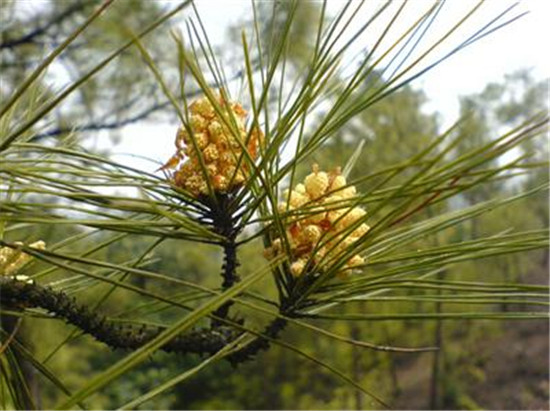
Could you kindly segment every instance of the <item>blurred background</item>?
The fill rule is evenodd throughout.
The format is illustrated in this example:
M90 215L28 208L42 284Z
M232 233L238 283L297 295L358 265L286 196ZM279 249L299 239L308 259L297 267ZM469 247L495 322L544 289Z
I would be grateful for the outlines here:
M289 327L283 337L339 366L363 385L386 399L397 409L547 409L549 388L548 321L500 322L463 320L451 321L398 321L333 323L332 330L355 339L390 345L441 346L437 353L387 353L359 349ZM548 109L550 62L541 47L548 35L549 2L543 0L519 2L519 9L532 12L454 56L412 84L359 115L315 154L313 159L328 169L345 163L361 140L366 143L351 177L405 160L461 116L466 116L460 131L468 135L456 155L517 125L540 110ZM178 119L136 50L129 50L63 103L35 133L34 141L49 145L73 132L89 150L106 153L121 162L153 173L173 152ZM374 406L366 396L341 383L330 374L277 346L235 369L225 363L214 364L188 382L143 405L144 409L366 409ZM0 98L9 95L20 81L98 5L94 0L4 0L1 5ZM60 57L41 80L44 94L55 92L80 76L127 38L129 28L136 31L178 3L174 1L119 0ZM29 320L22 332L25 340L70 387L75 387L122 356L87 337L76 338L52 355L52 350L70 334L70 328L57 321ZM251 30L253 18L249 1L195 2L213 46L224 66L231 90L237 100L245 88L240 32ZM451 266L445 276L473 282L480 276L492 281L548 284L548 253L536 251L462 263ZM194 356L181 357L160 353L94 397L89 404L94 409L110 409L201 360ZM149 267L209 285L217 284L221 256L215 248L168 242L157 251ZM548 226L548 199L542 195L476 218L448 235L460 241L511 228L534 229ZM146 38L145 43L166 78L178 84L176 49L168 31L174 29L186 30L187 10ZM322 3L301 1L289 51L289 71L301 65L315 37L315 23ZM454 208L515 192L549 180L546 168L535 173L467 192ZM28 371L37 404L47 409L58 401L59 391ZM494 17L514 3L489 0L479 16L455 36L457 40ZM461 15L471 2L448 1L432 31L434 37ZM274 1L258 2L258 17L267 26L285 21L285 2L279 2L273 19ZM27 235L52 243L75 232L76 227L34 227ZM129 259L147 246L133 237L107 249L119 259ZM264 263L259 244L252 244L240 253L244 273ZM364 312L407 311L411 305L397 300L362 303ZM112 313L134 306L131 295L118 289L103 309ZM374 41L366 36L346 59L350 67L358 63ZM548 141L543 138L520 150L532 152L542 161L548 160ZM442 302L431 302L428 297L416 303L415 311L441 310ZM411 1L400 25L415 18L420 1ZM98 288L78 295L84 302L103 292ZM336 13L343 2L328 1L328 15ZM191 99L198 93L190 84L187 94ZM509 310L514 304L503 304L494 310ZM304 163L304 173L312 166Z

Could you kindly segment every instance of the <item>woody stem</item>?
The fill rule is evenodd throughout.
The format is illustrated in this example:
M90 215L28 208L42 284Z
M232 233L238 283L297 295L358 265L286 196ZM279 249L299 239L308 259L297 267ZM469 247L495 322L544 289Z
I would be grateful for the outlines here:
M164 329L163 327L139 326L117 323L108 320L105 316L86 306L78 304L75 299L60 291L56 291L50 288L17 280L9 277L0 276L0 292L2 296L2 302L6 307L15 309L40 307L69 323L75 326L83 332L114 349L136 350L157 337ZM229 327L218 327L216 332L210 329L195 330L185 334L178 335L163 346L162 350L167 352L207 354L213 354L221 349L238 336L238 332Z
M237 249L236 238L238 234L234 218L231 211L233 198L231 194L218 194L215 202L208 198L204 200L210 211L207 216L211 219L215 231L225 237L221 244L223 249L224 258L221 275L223 279L222 286L223 291L233 286L236 282L241 281L236 271L239 264L237 257ZM214 313L215 316L221 318L227 318L230 308L233 303L229 301L218 308Z

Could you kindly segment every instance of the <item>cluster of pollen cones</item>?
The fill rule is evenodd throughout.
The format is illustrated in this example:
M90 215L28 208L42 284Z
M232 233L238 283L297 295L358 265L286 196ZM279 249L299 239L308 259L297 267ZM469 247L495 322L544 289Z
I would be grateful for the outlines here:
M30 255L25 253L21 250L7 247L0 247L0 275L10 276L14 275L31 259ZM45 250L45 243L42 241L38 241L29 245L30 248L41 250ZM27 276L21 275L16 275L15 278L20 281L32 282ZM14 244L22 246L22 242L17 242Z
M347 184L346 179L338 169L329 173L319 170L318 165L313 165L313 172L306 177L303 183L298 184L291 190L285 193L285 200L279 204L279 212L287 214L286 221L286 236L291 254L290 271L295 276L299 276L307 271L322 270L337 262L357 240L368 232L369 226L363 221L367 211L359 207L349 205L356 193L355 187ZM348 256L338 276L346 276L354 269L364 264L366 260L358 254ZM285 251L281 239L277 237L265 253L266 257L271 258Z
M189 106L189 122L178 130L175 142L177 151L164 166L163 169L173 169L172 180L175 185L186 190L195 197L209 194L209 184L212 191L220 193L225 193L242 185L245 181L250 172L250 163L258 157L260 146L263 142L263 135L257 126L247 132L245 123L247 114L240 104L226 101L221 95L218 99L218 109L205 97L198 99Z
M299 276L309 271L321 271L340 261L345 254L346 259L337 275L345 276L366 262L360 255L347 252L355 242L369 232L369 226L364 222L366 211L360 207L350 205L357 192L353 185L349 185L339 169L329 172L320 171L318 165L313 165L313 172L306 177L304 181L285 193L285 200L279 204L279 210L284 216L287 247L280 238L276 238L264 253L268 259L290 251L290 270L293 276ZM264 136L257 126L246 131L246 112L239 103L226 101L220 94L216 106L205 96L189 105L189 122L178 130L175 143L177 151L162 168L174 170L170 176L173 184L187 191L196 198L211 192L226 193L241 186L250 174L250 164L258 157L260 148L264 143Z

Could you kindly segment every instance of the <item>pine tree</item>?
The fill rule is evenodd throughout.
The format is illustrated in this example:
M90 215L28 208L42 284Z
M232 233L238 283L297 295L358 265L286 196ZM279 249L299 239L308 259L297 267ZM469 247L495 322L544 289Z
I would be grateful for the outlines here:
M2 335L0 366L5 407L24 408L36 404L19 367L23 359L58 388L55 407L64 408L87 405L97 392L107 393L159 351L185 358L197 353L201 359L170 375L147 373L157 379L127 398L111 391L116 408L137 408L217 363L241 367L261 360L263 354L276 347L324 369L317 375L334 377L355 395L356 406L383 407L392 387L365 387L361 370L352 372L324 352L334 346L388 352L427 352L438 347L409 345L416 330L406 327L408 321L455 320L547 320L548 286L490 279L481 271L469 280L446 274L458 263L547 248L547 227L489 232L478 230L467 240L459 235L472 220L498 209L506 209L547 191L547 180L520 191L462 202L467 195L510 179L516 171L527 172L545 165L524 150L520 159L508 160L504 154L524 148L547 131L547 113L533 112L495 137L472 142L466 117L442 132L414 107L423 97L409 88L412 81L431 68L434 47L445 43L446 35L430 44L412 42L421 57L411 59L406 45L427 29L440 10L441 2L430 6L393 44L383 46L384 30L350 74L343 57L374 22L385 19L388 29L406 5L387 2L362 25L356 38L350 30L362 3L347 3L335 17L327 17L325 3L315 16L315 39L292 53L293 33L300 32L300 2L285 3L284 19L260 20L254 3L254 23L240 34L244 88L239 98L232 92L224 66L212 48L202 21L191 2L185 2L144 26L126 30L126 43L111 48L65 89L44 91L43 72L83 38L89 27L101 27L101 13L118 18L107 1L50 53L34 71L18 81L0 109L0 224L2 314L19 319L41 318L32 324L64 320L73 330L46 356L51 363L80 334L92 336L103 349L124 351L96 374L69 390L43 359L15 338L19 321ZM80 145L78 129L52 145L37 140L40 126L62 104L125 58L141 60L178 119L174 153L156 172L137 170ZM186 7L190 14L187 33L172 32L173 50L177 53L178 85L163 71L145 38ZM390 337L397 346L364 340L359 328L386 320L400 324ZM75 229L66 237L38 247L26 230L36 226L62 231L66 225ZM371 141L332 162L324 154L332 145L349 146L347 133L362 142L371 134ZM510 10L464 40L459 49L476 41L513 16ZM313 335L315 350L286 338L288 329ZM192 251L204 253L204 279L193 272ZM331 384L309 380L313 391L322 395ZM500 312L493 307L511 300L520 308ZM405 108L384 121L387 106L400 105ZM275 368L273 374L300 378L300 373ZM374 369L384 361L375 354L367 358ZM200 91L200 96L189 98L188 85ZM353 324L351 338L340 325ZM457 25L476 14L476 5ZM114 187L125 191L101 191L100 187ZM182 250L184 262L172 256ZM431 303L445 300L438 310ZM396 310L393 301L404 302Z

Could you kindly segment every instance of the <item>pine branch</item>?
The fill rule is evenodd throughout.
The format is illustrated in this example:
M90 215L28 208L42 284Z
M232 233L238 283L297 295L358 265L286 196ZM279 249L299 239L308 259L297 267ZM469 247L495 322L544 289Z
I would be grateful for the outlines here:
M221 275L223 279L222 286L222 290L226 290L241 280L236 271L239 264L237 256L237 248L236 239L240 231L240 227L237 227L235 219L232 213L232 209L235 198L234 193L217 194L215 198L204 196L199 199L209 210L204 217L205 220L210 220L213 226L214 231L224 237L222 244L224 259ZM227 318L230 308L233 302L227 302L216 310L215 315L223 319ZM219 326L219 322L215 321L214 324Z
M24 308L41 308L70 324L113 349L136 350L155 338L165 329L161 327L153 327L145 325L138 327L128 324L116 324L107 320L106 316L91 310L86 306L77 303L75 297L69 297L66 293L36 284L18 280L12 277L0 276L0 293L3 305L10 309L20 310ZM161 349L169 353L212 355L233 342L241 335L241 331L235 328L224 325L219 320L210 328L197 330L177 336L164 345ZM284 318L278 317L271 321L257 337L241 349L232 353L226 359L234 366L252 359L260 352L270 348L270 340L276 339L289 322Z
M101 314L91 311L86 306L78 304L75 299L62 292L48 288L7 277L0 277L0 293L2 297L2 304L9 307L22 308L42 308L60 318L113 349L120 349L135 350L155 338L164 330L160 327L155 329L148 326L136 327L129 324L115 324L109 321ZM237 337L239 333L225 326L214 329L203 329L177 336L162 347L163 351L183 354L214 354Z

